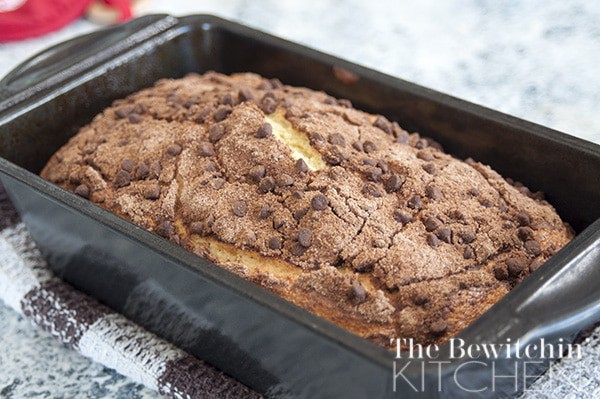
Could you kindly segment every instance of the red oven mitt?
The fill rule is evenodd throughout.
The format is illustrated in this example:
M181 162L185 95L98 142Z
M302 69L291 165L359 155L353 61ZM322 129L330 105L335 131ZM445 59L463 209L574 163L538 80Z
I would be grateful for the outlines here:
M42 35L60 28L83 15L90 4L94 0L27 0L24 4L17 8L9 11L0 12L0 42L5 42L29 38ZM121 22L131 17L131 10L129 0L103 0L104 3L116 9L119 13Z

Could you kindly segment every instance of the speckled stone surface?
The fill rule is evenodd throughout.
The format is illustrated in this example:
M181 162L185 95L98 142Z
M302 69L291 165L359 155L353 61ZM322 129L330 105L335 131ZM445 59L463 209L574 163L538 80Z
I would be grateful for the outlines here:
M62 345L52 336L39 330L12 310L2 305L0 311L0 398L100 398L140 399L158 397L159 395L98 364L91 362L74 351Z
M539 1L489 2L469 0L402 2L388 0L375 2L354 0L345 2L343 8L334 0L316 2L223 0L198 2L191 0L166 1L144 0L139 4L142 13L164 12L179 15L198 13L217 14L413 82L596 142L600 144L600 81L597 66L600 62L600 1ZM106 369L90 362L64 347L0 304L0 397L62 397L123 398L152 397L156 395ZM526 397L596 397L600 384L600 366L596 345L584 361L562 362L554 378L547 377L539 383L540 392L531 393ZM37 51L68 38L94 30L97 26L83 20L42 38L14 44L0 45L0 77Z

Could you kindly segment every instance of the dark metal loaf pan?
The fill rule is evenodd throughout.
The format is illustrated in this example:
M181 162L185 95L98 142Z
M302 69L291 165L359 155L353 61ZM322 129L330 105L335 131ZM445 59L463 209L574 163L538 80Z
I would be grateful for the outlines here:
M202 72L210 69L226 73L250 71L277 78L288 84L309 87L351 100L358 108L385 115L410 131L416 131L440 141L447 151L459 157L473 157L536 190L542 190L561 215L577 231L577 238L458 336L468 343L499 343L520 340L520 346L541 338L556 343L560 337L570 341L584 327L600 320L600 166L600 146L403 81L212 16L171 17L158 14L75 39L52 48L22 64L0 82L0 178L45 257L59 276L150 330L216 366L270 397L336 398L431 397L467 397L454 375L458 367L470 387L490 386L490 372L484 367L466 367L464 359L450 359L447 345L441 348L442 366L394 359L394 354L353 335L108 212L36 176L53 153L84 124L113 101L165 77L180 77L191 71ZM514 395L514 381L505 378L495 381L495 387L476 394L482 398ZM349 86L336 79L331 68L335 65L348 69L361 79ZM510 355L493 360L498 371L512 367ZM401 378L393 378L393 361L418 389ZM543 371L547 361L536 367ZM489 365L493 359L479 359Z

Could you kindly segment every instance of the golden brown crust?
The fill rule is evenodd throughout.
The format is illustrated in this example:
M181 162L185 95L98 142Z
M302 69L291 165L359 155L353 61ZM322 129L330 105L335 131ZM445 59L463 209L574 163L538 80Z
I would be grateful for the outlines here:
M573 234L547 202L518 183L512 185L488 167L472 161L464 162L445 154L435 142L407 132L384 118L362 112L321 92L292 87L251 74L223 75L212 72L176 80L161 80L154 86L117 101L93 120L52 157L42 172L42 176L180 245L361 336L385 346L392 337L411 337L422 343L443 342L469 324L571 239Z

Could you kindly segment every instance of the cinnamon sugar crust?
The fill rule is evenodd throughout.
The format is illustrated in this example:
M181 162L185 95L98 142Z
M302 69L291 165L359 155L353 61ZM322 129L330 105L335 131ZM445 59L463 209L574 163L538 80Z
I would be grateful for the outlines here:
M188 249L314 313L380 345L388 346L392 337L413 338L418 343L442 343L468 325L573 238L573 232L539 193L532 193L521 184L503 178L487 166L472 160L462 161L444 153L438 143L407 132L386 118L354 110L347 100L338 100L324 93L286 85L248 73L226 75L210 72L175 80L165 79L122 100L117 100L52 156L41 176L113 212Z

